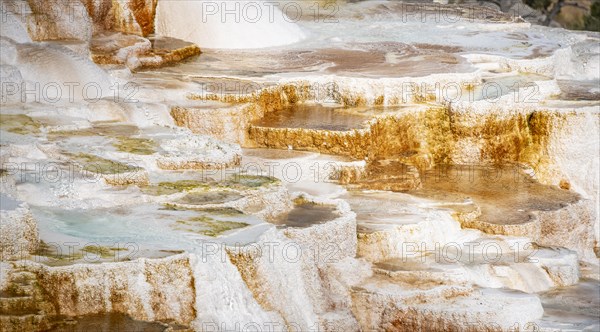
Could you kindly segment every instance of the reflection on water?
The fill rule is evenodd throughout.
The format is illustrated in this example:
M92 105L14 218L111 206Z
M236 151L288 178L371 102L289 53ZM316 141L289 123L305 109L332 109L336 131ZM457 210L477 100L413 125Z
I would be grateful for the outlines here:
M170 326L166 324L154 322L146 322L133 319L126 315L118 313L106 313L104 314L98 314L66 318L61 321L58 321L56 325L47 331L54 332L86 332L90 331L99 332L125 331L132 332L136 331L153 332L174 331L182 329L182 326Z
M451 209L460 213L468 213L479 207L481 211L480 221L494 224L509 225L526 223L530 221L535 211L553 211L578 201L581 197L574 192L538 183L519 169L512 167L501 168L474 166L454 166L440 165L430 170L421 172L419 176L421 188L400 192L351 192L343 197L357 214L358 232L370 232L392 225L413 224L424 220L426 216L413 208L422 204L421 199L441 202L440 209Z
M441 166L422 173L421 178L422 188L408 193L421 197L460 203L466 200L471 200L481 207L482 213L481 220L487 222L497 224L516 224L528 222L532 211L550 211L559 209L580 199L580 196L575 193L552 186L542 185L516 168L512 167L503 168L466 166Z
M294 105L279 111L267 113L263 118L254 123L255 126L278 128L300 128L324 130L339 131L347 131L360 128L370 118L365 116L345 111L341 108L327 107L316 105Z

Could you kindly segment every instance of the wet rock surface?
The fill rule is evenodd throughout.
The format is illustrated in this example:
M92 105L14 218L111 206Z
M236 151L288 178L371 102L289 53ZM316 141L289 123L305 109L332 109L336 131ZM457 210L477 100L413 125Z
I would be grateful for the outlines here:
M178 63L191 57L199 55L201 52L199 47L194 44L173 38L157 36L153 36L146 38L135 35L130 35L119 33L113 33L111 34L97 35L92 39L91 46L91 56L94 62L103 65L125 65L132 70L140 70L146 68L157 68Z

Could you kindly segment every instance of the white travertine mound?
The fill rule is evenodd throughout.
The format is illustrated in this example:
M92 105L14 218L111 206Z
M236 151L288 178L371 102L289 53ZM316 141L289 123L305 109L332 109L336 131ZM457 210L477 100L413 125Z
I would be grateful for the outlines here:
M0 162L27 166L0 174L1 204L0 320L12 331L31 330L41 314L73 316L102 313L122 313L143 321L171 321L198 331L230 330L373 331L529 330L530 322L568 320L582 312L596 317L596 302L569 295L569 291L596 278L599 228L600 109L598 104L599 50L596 34L538 27L498 14L467 20L468 9L458 6L459 21L431 24L400 16L405 4L397 1L338 2L342 8L336 30L302 17L298 24L287 21L282 10L273 6L276 21L222 22L221 12L202 20L208 1L127 0L51 1L20 1L29 14L25 22L9 5L1 23L0 79L15 88L60 85L63 95L55 102L52 96L15 90L3 96ZM375 160L422 161L427 168L440 163L515 166L525 169L533 179L573 198L548 207L541 198L515 222L484 224L485 205L469 210L475 199L444 204L407 193L400 199L362 199L374 192L335 184L331 177L366 178ZM136 238L149 247L164 241L174 256L88 264L81 257L69 266L52 267L48 252L26 258L37 245L38 231L28 206L36 213L42 240ZM270 112L309 103L336 106L373 115L368 128L341 133L280 128L251 141L252 122ZM159 65L157 39L147 36L155 32L188 40L209 48L252 48L297 43L289 47L253 52L208 50L203 58L162 70L131 72L143 65ZM231 168L255 163L276 173L257 187L224 180L202 183L205 170L247 174ZM301 220L302 226L292 227L279 220L302 202L333 207L331 220ZM54 161L69 172L64 179L36 181L35 165ZM475 94L475 99L442 100L434 87L455 84ZM249 92L226 86L220 95L206 96L206 83L253 84ZM483 101L479 88L489 82L501 85L501 97ZM29 297L41 306L3 296L22 287L33 290ZM92 30L98 45L96 59L110 74L87 59ZM297 153L298 148L350 156L348 162L313 153ZM522 82L535 83L535 99L524 102L514 97L531 97ZM283 150L242 150L238 144L256 148L261 142ZM25 315L6 304L25 304L37 314ZM107 173L85 170L94 161L108 167ZM147 143L149 153L135 154L135 142ZM129 96L124 80L142 85ZM301 174L296 179L285 177L289 164ZM72 97L66 94L69 81L79 83ZM384 174L375 179L386 184L398 174ZM554 302L545 300L549 292L564 292ZM243 5L268 3L242 0L227 3ZM140 171L117 172L124 163ZM491 192L490 206L504 204ZM173 227L196 222L194 230ZM351 167L346 174L336 173L338 166ZM37 312L47 301L51 310ZM66 15L74 6L85 10ZM415 135L403 135L417 127Z
M229 142L244 144L246 139L247 132L250 122L255 120L261 116L261 114L256 114L257 108L245 104L239 105L235 105L221 104L213 105L209 102L205 102L188 106L180 105L171 107L170 113L175 123L179 126L185 127L198 134L208 135Z
M4 193L0 193L0 260L25 259L29 256L29 253L36 250L38 245L38 234L37 225L26 203L18 201Z
M359 234L358 255L372 262L379 262L378 270L383 269L385 274L404 281L426 278L445 284L474 284L481 287L514 289L530 293L544 291L554 287L574 285L579 281L579 269L578 256L575 252L565 249L538 248L525 238L490 236L474 230L461 230L459 224L448 215L442 212L437 212L437 219L427 219L415 224L390 226L382 230ZM429 231L433 229L438 231L433 234Z
M332 305L341 295L336 295L328 291L331 281L326 280L327 266L344 259L354 257L356 251L355 214L350 212L344 202L336 202L340 216L334 220L300 229L294 228L287 228L281 231L273 229L264 233L257 243L248 246L228 249L231 258L254 295L264 307L279 311L290 327L302 330L318 327L323 329L343 322L356 331L356 326L347 306L336 307ZM332 203L332 200L320 200L321 203ZM338 292L345 292L338 288Z
M3 83L6 87L11 86L16 88L23 85L23 79L20 72L16 66L8 65L4 64L0 64L0 78ZM16 104L21 103L22 100L21 95L16 93L12 94L7 93L3 93L1 104L5 105ZM0 41L0 43L4 43L4 41Z
M26 28L23 23L20 16L14 14L13 12L4 6L5 2L3 2L1 13L3 17L2 21L0 23L0 29L2 32L1 36L4 37L9 38L18 43L24 43L31 42L32 40L28 33Z
M319 258L316 262L318 267L322 268L329 263L343 259L346 257L355 257L357 250L356 223L356 215L345 201L320 198L305 194L301 194L303 198L308 200L317 204L334 204L336 207L336 211L341 216L333 220L320 224L316 224L306 228L288 228L284 230L284 234L289 238L302 245L309 248L317 249L319 254ZM323 253L326 257L322 257Z
M17 94L22 96L23 101L51 104L61 101L64 103L76 101L97 101L103 98L114 96L111 86L111 78L101 69L89 60L60 45L37 43L18 43L8 38L1 37L2 50L0 56L2 65L9 65L18 68L25 85L16 87L15 91L11 91L10 96ZM24 91L31 91L27 95Z
M170 2L159 2L156 11L156 32L162 35L190 41L207 48L239 49L262 48L291 44L301 40L306 36L301 28L287 17L277 6L264 1L255 2L244 0L236 0L228 3L214 3L203 1L188 2L184 1ZM238 13L248 13L249 17L233 20L225 20L221 19L223 11L236 9Z
M257 190L249 190L244 192L244 197L231 203L225 205L235 208L239 210L266 220L273 220L282 214L290 210L292 206L288 190L283 186L277 186L275 187L260 188Z
M207 250L204 254L196 255L191 255L190 260L194 270L193 276L195 284L193 289L196 293L196 317L192 324L195 330L208 330L216 328L233 329L237 326L273 326L275 330L283 330L285 325L283 318L274 310L264 307L259 299L254 296L227 255L224 249L219 251L215 255L213 250ZM210 251L214 254L205 254ZM210 248L206 246L202 248Z
M172 139L165 140L160 144L163 151L157 161L158 166L162 169L168 170L189 169L218 169L235 166L239 164L241 156L241 148L237 145L229 144L220 142L208 136L200 136L189 133Z
M45 299L53 304L58 314L72 316L108 312L121 312L141 320L173 320L180 324L191 325L200 330L205 329L215 324L228 324L256 322L256 320L282 322L276 314L265 312L256 302L248 291L234 266L230 263L226 256L213 256L205 254L183 254L160 259L140 259L129 262L94 264L80 264L62 267L47 267L41 264L24 262L21 267L35 273L37 280L47 295Z
M376 276L357 286L352 290L353 310L363 330L383 329L388 330L416 330L425 329L429 331L465 330L472 329L480 331L505 331L517 325L524 326L542 317L544 311L537 296L502 290L480 289L461 286L439 286L422 281L416 281L417 290L414 285L392 283Z

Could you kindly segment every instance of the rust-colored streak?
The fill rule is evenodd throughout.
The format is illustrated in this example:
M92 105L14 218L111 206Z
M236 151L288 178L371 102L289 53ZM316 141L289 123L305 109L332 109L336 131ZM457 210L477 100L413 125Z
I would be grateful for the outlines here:
M147 36L154 32L154 22L157 4L157 0L129 0L129 8L133 13L136 21L139 25L142 31L142 35Z

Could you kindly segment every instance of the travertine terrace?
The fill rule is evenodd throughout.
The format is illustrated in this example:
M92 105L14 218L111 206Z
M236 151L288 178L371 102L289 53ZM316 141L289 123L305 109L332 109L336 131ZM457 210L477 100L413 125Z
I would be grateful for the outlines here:
M473 2L445 1L267 1L99 0L1 0L0 63L1 92L0 141L0 331L600 331L600 305L600 184L600 34L547 27L526 22L513 7L509 13Z

